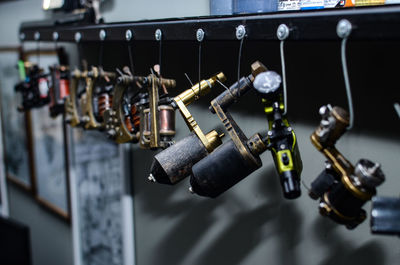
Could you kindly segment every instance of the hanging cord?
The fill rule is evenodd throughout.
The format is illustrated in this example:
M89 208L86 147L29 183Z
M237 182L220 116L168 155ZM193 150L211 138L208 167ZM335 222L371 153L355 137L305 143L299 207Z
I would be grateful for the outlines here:
M349 20L343 19L338 23L337 28L337 35L342 38L341 47L341 55L342 67L345 85L347 96L348 105L350 118L349 125L346 130L349 130L353 128L354 118L353 102L352 99L351 90L348 73L346 54L346 46L348 37L349 37L352 30L352 24L348 21Z
M162 66L161 68L162 60L162 39L160 39L159 42L159 61L158 59L159 63L159 75L161 78L161 70Z
M25 46L25 42L23 39L21 42L21 60L25 61L25 58L23 58L24 56Z
M199 42L198 51L198 77L199 91L200 94L200 88L201 88L200 84L201 80L201 68L202 48L201 42Z
M281 67L282 66L283 90L284 109L284 111L283 115L286 115L287 111L287 92L286 73L285 63L284 50L284 40L281 40L280 45Z
M132 76L134 76L134 72L133 61L133 57L131 49L131 45L128 45L128 52L130 64L130 69Z
M58 43L56 39L54 42L54 48L57 53L58 53Z
M347 37L346 37L342 39L341 48L341 56L343 73L346 90L347 96L348 104L350 119L349 126L346 128L349 130L353 128L354 118L354 114L352 97L351 90L348 73L347 64L346 53L346 49Z
M99 59L98 66L101 67L102 67L103 59L103 42L101 42L99 52Z
M240 96L240 73L241 63L242 51L244 38L243 37L240 41L238 56L238 60L237 77L238 89L235 98L235 100L239 98Z
M160 82L158 82L159 88L159 90L163 89L164 94L167 95L168 93L168 92L165 86L162 85L161 79L162 77L161 73L162 55L162 37L159 41L159 67L158 72L160 80Z
M84 61L83 54L84 54L83 51L82 44L80 43L77 44L78 48L77 46L78 50L78 57L81 62Z
M37 56L37 64L40 69L40 42L38 39L37 44L36 50Z
M289 27L285 24L280 24L277 29L277 37L280 41L280 49L281 65L282 69L283 87L283 95L284 107L284 111L283 115L286 115L287 111L287 93L286 72L285 62L284 51L284 41L289 37L290 31Z

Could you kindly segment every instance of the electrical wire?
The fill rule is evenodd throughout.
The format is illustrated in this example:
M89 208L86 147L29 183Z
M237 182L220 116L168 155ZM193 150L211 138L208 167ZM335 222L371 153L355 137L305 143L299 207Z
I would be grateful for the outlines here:
M238 56L238 60L237 77L238 89L235 98L236 99L240 97L240 73L241 63L242 51L244 38L243 37L240 41Z
M134 75L133 61L133 57L131 49L131 45L128 45L128 52L130 64L130 70L133 77Z
M342 39L341 48L341 56L343 73L346 90L350 117L349 125L346 130L349 130L353 128L354 118L353 102L352 100L351 89L349 80L347 64L346 53L346 49L347 37L346 37Z
M280 45L281 64L282 68L283 89L284 107L284 111L283 115L286 115L287 111L287 91L286 74L285 62L284 53L284 40L281 40Z

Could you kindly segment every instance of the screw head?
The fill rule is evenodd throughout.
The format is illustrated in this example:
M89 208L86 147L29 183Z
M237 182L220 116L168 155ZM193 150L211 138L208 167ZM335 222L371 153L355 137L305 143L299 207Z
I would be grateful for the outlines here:
M132 39L133 35L132 31L128 29L129 30L126 30L125 34L125 38L128 42L129 41Z
M352 24L346 19L341 19L337 25L337 35L341 38L345 38L349 36L351 32L352 28Z
M156 180L152 174L151 173L148 177L148 181L155 183L156 181Z
M26 37L25 32L24 34L23 32L19 34L19 39L21 40L25 40Z
M279 25L279 26L277 30L277 36L279 40L286 40L284 39L288 38L289 34L289 29L287 25L286 24L283 24Z
M202 30L204 29L199 28L196 33L196 38L198 42L202 42L204 38L205 34L206 33Z
M246 30L244 25L239 25L236 29L236 37L239 41L240 40L244 38L246 34Z
M159 29L158 28L155 32L155 38L158 42L159 41L162 39L162 31Z
M59 35L58 32L53 32L53 35L52 36L54 41L57 41L59 39Z
M99 33L99 37L101 41L104 41L106 38L106 31L103 29L101 29Z
M76 32L74 36L74 38L76 42L80 42L82 38L82 34L80 32Z
M38 41L39 39L40 41L40 34L38 31L34 33L34 40Z

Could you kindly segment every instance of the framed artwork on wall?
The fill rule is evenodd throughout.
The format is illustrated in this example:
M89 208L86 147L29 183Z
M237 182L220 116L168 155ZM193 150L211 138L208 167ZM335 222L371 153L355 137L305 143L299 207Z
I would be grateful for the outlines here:
M36 109L31 110L32 138L34 165L34 171L36 186L36 190L35 197L39 203L48 208L65 219L69 220L70 215L69 190L68 154L65 124L62 115L54 119L50 117L48 107Z
M35 185L30 166L31 159L30 154L30 130L29 126L30 116L29 112L26 113L17 111L17 108L21 101L14 91L15 84L20 81L18 70L15 65L19 58L19 53L17 47L13 52L11 48L3 49L0 48L0 84L1 106L1 115L3 123L3 145L5 170L7 179L28 191L32 191Z
M78 237L73 239L79 241L79 248L75 252L81 265L117 265L124 264L123 247L123 236L122 211L123 179L121 169L121 159L118 145L106 138L103 133L92 131L85 131L74 128L71 135L73 148L71 153L73 158L75 183L74 187L71 186L71 193L75 195L74 201L76 210L74 218Z
M3 145L1 140L0 143L0 216L2 216L7 217L9 213L8 208L8 203L7 188L5 176L4 163L4 159ZM0 135L0 139L2 139L2 131L0 128ZM1 116L0 119L0 127L1 129L1 120Z

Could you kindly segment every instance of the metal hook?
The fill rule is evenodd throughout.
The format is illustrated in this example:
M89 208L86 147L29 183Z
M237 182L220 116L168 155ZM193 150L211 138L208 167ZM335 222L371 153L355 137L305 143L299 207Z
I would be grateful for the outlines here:
M202 41L204 40L205 34L204 30L200 28L199 28L196 33L196 38L199 43L198 50L198 75L199 93L200 93L201 86L200 81L201 83L201 61L202 55L201 57L202 51Z
M244 25L239 25L236 29L236 38L241 41L240 42L238 56L238 60L237 77L238 89L235 98L236 99L240 97L240 74L241 58L243 43L244 39L246 35L246 29Z
M354 121L354 115L353 104L349 79L347 66L346 51L346 45L348 37L349 37L352 30L352 25L348 20L344 19L343 19L341 20L340 20L337 26L337 34L341 39L342 37L341 50L341 57L343 73L346 90L349 110L350 119L348 128L346 129L348 130L352 129Z
M286 73L285 63L284 52L284 42L289 36L290 30L287 25L283 24L280 24L277 30L277 36L280 41L280 53L282 70L283 88L284 107L284 111L283 115L286 115L287 111L287 92Z
M40 32L36 31L34 34L34 38L37 43L37 64L39 68L40 66Z
M55 46L55 50L57 51L58 47L59 33L55 31L52 35Z
M157 29L155 32L155 38L159 43L159 74L161 78L161 71L162 55L162 33L161 29Z

